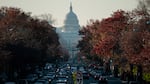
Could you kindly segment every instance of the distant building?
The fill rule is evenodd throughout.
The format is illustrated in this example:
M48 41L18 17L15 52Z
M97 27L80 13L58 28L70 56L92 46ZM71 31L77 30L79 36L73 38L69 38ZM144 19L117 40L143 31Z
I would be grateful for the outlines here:
M70 10L68 14L66 15L66 19L64 21L64 26L60 28L57 28L56 31L59 35L60 39L60 44L61 42L62 46L68 50L71 57L72 57L77 53L77 49L76 47L80 38L81 38L78 32L79 32L80 28L79 21L76 14L73 12L72 3L70 3Z

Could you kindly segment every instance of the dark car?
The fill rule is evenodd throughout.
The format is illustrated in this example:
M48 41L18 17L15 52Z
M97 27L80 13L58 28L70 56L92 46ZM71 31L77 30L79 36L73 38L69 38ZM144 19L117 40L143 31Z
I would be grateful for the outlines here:
M95 73L94 78L97 80L101 77L99 76L103 76L103 73Z
M104 71L100 69L101 70L95 70L94 78L97 80L98 80L100 76L104 76L105 75Z
M122 84L122 81L118 78L117 78L110 76L100 76L99 80L99 84Z
M106 76L100 76L98 80L99 84L101 84L102 83L107 84L107 80Z
M17 81L17 84L29 84L29 82L25 79L21 79Z
M82 72L83 78L84 79L89 79L89 73L87 71L83 71L85 72Z
M60 76L56 78L56 83L66 83L67 84L68 82L68 78L67 78L64 76Z

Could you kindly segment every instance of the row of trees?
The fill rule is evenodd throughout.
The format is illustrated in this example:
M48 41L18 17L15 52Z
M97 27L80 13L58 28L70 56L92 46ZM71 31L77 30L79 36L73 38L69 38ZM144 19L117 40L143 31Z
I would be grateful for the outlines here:
M54 62L60 58L63 58L60 56L64 54L60 44L58 40L59 38L55 31L55 28L49 24L46 20L41 20L36 18L32 18L30 15L30 13L26 13L22 11L22 10L18 8L6 7L2 7L0 10L0 72L8 72L8 74L17 70L21 71L20 72L26 68L27 64L31 66L40 65L41 65L47 62Z
M113 64L116 65L120 65L125 70L128 68L124 65L131 64L141 65L146 73L150 71L150 46L150 16L148 8L145 3L147 2L145 2L139 1L140 4L139 4L138 8L132 11L127 11L119 10L115 12L109 17L101 20L102 21L96 20L97 21L91 20L90 22L87 26L83 27L83 28L80 32L81 36L82 34L83 36L82 40L79 41L78 47L79 47L82 54L83 55L88 57L93 58L97 57L104 60L105 62L109 62L111 58L112 61L113 59Z

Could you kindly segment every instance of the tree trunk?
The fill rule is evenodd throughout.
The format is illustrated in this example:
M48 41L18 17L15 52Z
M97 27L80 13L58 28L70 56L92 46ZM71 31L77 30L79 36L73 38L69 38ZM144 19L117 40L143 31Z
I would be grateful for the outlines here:
M137 74L137 81L141 84L142 84L143 78L142 79L143 70L141 65L136 66L138 67Z
M130 64L130 73L129 74L130 78L129 76L131 82L132 81L134 80L133 71L133 64Z
M118 77L119 69L118 70L118 65L115 65L114 68L114 77Z

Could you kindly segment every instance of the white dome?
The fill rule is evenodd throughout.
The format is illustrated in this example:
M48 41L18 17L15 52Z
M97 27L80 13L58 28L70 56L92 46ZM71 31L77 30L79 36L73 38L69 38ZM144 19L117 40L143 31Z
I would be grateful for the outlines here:
M73 12L72 7L70 4L70 11L66 16L66 20L65 18L64 25L65 23L64 27L66 31L68 30L72 30L77 29L78 31L80 27L78 19L76 14Z

